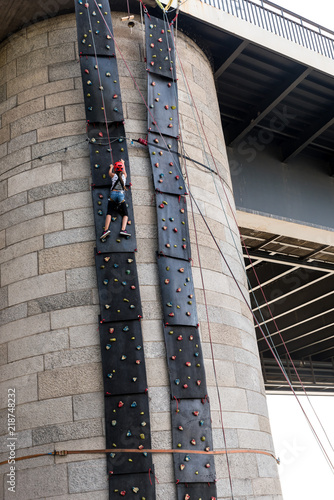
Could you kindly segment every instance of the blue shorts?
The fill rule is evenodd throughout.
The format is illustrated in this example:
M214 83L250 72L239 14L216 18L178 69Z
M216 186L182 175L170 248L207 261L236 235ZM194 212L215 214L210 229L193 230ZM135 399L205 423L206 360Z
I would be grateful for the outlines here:
M118 204L124 201L124 192L122 191L110 191L109 199L115 203Z

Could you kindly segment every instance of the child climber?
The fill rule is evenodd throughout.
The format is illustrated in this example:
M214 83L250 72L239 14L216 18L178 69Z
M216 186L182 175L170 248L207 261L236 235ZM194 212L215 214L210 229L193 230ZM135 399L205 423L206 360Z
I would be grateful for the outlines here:
M122 217L122 221L120 235L127 236L132 236L127 232L126 227L128 220L128 213L124 193L127 189L125 185L127 174L125 170L125 165L124 160L119 160L113 166L111 163L109 170L109 175L111 178L111 185L106 218L104 230L100 238L102 240L109 236L111 231L109 229L111 221L112 212L116 210Z

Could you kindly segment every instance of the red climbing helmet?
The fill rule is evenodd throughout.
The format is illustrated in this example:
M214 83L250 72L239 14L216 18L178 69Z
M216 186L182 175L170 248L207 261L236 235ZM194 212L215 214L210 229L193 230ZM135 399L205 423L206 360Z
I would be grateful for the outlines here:
M117 172L123 172L124 170L124 166L122 162L120 161L118 161L114 163L114 171Z

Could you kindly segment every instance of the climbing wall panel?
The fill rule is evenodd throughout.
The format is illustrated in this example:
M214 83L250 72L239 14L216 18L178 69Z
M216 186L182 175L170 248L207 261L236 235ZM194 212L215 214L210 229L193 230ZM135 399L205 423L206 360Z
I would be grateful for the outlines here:
M109 57L81 56L80 60L82 76L86 112L90 122L101 123L119 121L123 121L123 115L122 104L120 94L120 86L119 81L115 76L117 73L117 62L115 57Z
M131 173L129 168L128 153L123 123L115 122L106 127L106 123L96 123L88 124L88 131L90 155L92 170L92 177L93 185L100 186L110 186L111 182L109 175L109 170L110 164L123 159L125 163L127 174L126 184L129 185L131 181Z
M177 85L175 81L171 81L164 77L153 74L148 74L148 103L149 107L148 118L148 130L156 133L160 133L166 135L176 138L179 134L179 129L177 103Z
M95 188L92 192L94 216L95 221L97 252L107 253L132 252L136 250L137 246L134 222L133 206L132 201L131 192L129 189L125 194L125 202L127 206L129 215L127 226L127 230L132 236L121 236L119 233L121 229L121 223L122 217L116 210L112 211L110 227L111 234L106 238L102 240L99 238L102 234L105 223L108 205L109 188L105 188Z
M193 280L192 279L191 264L187 261L168 257L158 256L158 264L159 276L162 283L161 288L163 312L164 320L165 324L174 325L197 326L198 322Z
M155 189L158 231L158 267L163 311L164 333L170 382L172 433L173 448L184 449L186 453L173 453L174 471L178 500L216 500L215 471L213 456L207 453L212 447L210 407L207 395L205 372L198 328L198 322L191 266L190 240L185 199L187 192L180 166L178 151L178 113L177 90L174 69L173 35L167 23L151 16L146 19L146 35L148 86L148 145Z
M94 1L75 0L76 12L78 43L79 55L115 56L115 50L109 1L107 0L99 0L97 7Z
M108 0L93 1L75 0L79 49L87 124L87 130L92 176L92 192L97 251L95 256L100 308L99 326L105 399L106 445L107 449L136 449L140 453L112 452L107 455L107 471L109 475L109 498L123 497L155 500L155 490L151 454L139 450L151 448L148 394L140 318L142 313L135 258L136 242L131 192L127 189L125 196L129 214L127 229L131 235L125 237L120 235L122 216L117 209L111 213L110 236L100 240L106 219L111 179L109 175L110 165L123 158L127 173L126 185L130 185L130 168L123 119L124 119L109 4Z
M216 500L217 491L216 490L216 486L214 483L210 484L206 483L193 483L185 484L179 483L177 486L177 500Z
M165 326L164 333L167 355L168 370L170 379L171 397L178 399L186 399L204 398L207 394L205 372L203 356L200 341L198 328L194 327Z
M158 253L167 256L187 260L191 259L191 250L189 236L186 199L184 195L179 197L162 193L156 193L157 224L158 232Z
M186 193L186 190L180 167L177 151L177 139L168 137L164 138L157 134L149 133L148 137L149 151L152 168L154 187L157 191L173 194L182 195Z
M109 485L109 498L112 500L121 498L119 497L126 496L126 499L141 500L155 500L155 489L154 470L152 467L149 471L139 474L113 476L112 480Z
M147 71L152 73L165 76L171 79L176 79L175 66L175 60L174 45L172 31L168 24L155 17L150 16L150 18L146 17L145 21L146 39Z
M182 400L178 401L172 401L172 408L173 420L172 425L173 441L179 449L194 450L205 452L212 450L212 440L210 414L210 408L206 399L202 399ZM184 453L184 454L174 454L175 479L184 483L199 482L213 482L215 479L215 475L213 455Z
M96 265L98 286L101 312L101 318L102 322L133 320L142 316L141 304L137 271L133 253L114 253L110 254L104 253L96 255Z
M106 431L107 435L106 442L108 449L134 449L138 450L151 448L148 396L147 394L130 394L132 395L114 396L107 397L105 401ZM128 474L140 472L145 472L152 468L152 459L151 454L145 452L139 453L116 453L111 452L107 457L108 465L108 471L114 474Z
M100 334L102 360L104 389L106 395L116 395L145 393L147 386L142 334L139 320L135 321L128 321L108 323L101 323L99 328Z

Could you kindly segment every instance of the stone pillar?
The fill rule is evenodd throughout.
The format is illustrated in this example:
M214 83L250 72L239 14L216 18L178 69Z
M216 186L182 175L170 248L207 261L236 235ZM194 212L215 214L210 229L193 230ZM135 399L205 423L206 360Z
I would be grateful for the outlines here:
M2 44L0 49L2 116L0 134L1 200L1 296L3 306L0 335L2 415L1 461L7 459L7 389L15 387L17 399L17 456L67 449L105 448L103 394L97 317L99 312L93 256L95 236L90 189L90 168L85 133L84 109L74 15L67 15L28 27ZM213 348L228 448L273 450L261 371L252 319L199 214L194 213L207 299ZM150 400L152 447L171 449L169 385L162 328L161 303L156 261L156 219L150 164L146 147L128 143L133 185L132 191L138 243L137 261L143 310L142 324ZM43 457L17 463L17 498L36 500L48 497L53 499L107 500L108 496L105 456L76 455L65 457ZM178 33L177 47L233 210L233 196L212 71L207 58L192 40ZM191 190L215 235L244 293L248 293L236 225L217 178L199 165L187 162ZM234 497L279 499L280 492L275 461L270 456L251 454L230 455L230 463ZM192 239L193 271L211 407L215 449L223 449L220 414L193 224L189 205L189 221ZM116 40L142 92L146 98L146 78L141 27L138 18L131 34L120 13L114 13L113 24ZM118 62L127 137L136 139L147 135L146 109L124 63L118 55ZM179 102L186 155L200 162L207 163L191 107L182 77L179 72ZM157 479L157 499L176 500L171 454L153 456ZM225 459L223 455L216 458L218 498L231 498ZM3 481L4 499L11 498ZM215 181L223 201L224 211L216 190ZM6 465L0 471L6 482Z

